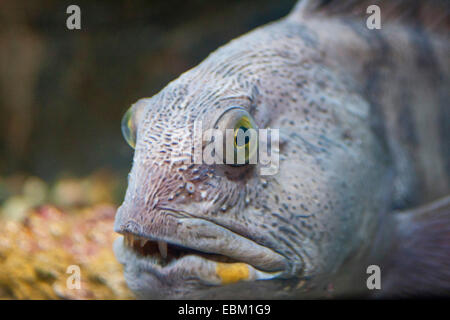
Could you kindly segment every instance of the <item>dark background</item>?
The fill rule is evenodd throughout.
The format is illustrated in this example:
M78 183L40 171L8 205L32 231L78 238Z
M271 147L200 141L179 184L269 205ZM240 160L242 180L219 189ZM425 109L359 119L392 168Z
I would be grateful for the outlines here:
M154 1L50 1L1 0L0 5L0 177L19 173L36 176L48 182L67 174L76 176L87 175L100 168L107 168L124 176L131 166L132 152L121 136L120 121L123 114L133 102L143 97L152 96L180 74L201 62L210 52L234 38L256 27L286 15L297 0L224 0L210 1L204 0L184 1L176 0ZM81 30L66 29L67 8L71 3L81 7Z

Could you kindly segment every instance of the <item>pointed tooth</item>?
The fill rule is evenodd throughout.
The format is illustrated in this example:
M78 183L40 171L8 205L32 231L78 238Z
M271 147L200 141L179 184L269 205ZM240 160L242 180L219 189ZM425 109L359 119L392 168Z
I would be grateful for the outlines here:
M157 241L158 247L161 255L164 260L167 256L167 243L163 241Z
M143 247L144 247L145 243L146 245L147 240L145 238L141 238L140 241L140 246Z
M255 279L258 280L269 280L275 278L281 274L283 272L265 272L255 269Z

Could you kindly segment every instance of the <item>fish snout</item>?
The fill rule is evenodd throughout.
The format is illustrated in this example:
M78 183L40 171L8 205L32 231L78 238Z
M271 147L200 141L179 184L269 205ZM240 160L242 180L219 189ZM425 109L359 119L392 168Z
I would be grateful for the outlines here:
M118 209L116 214L114 228L115 232L125 235L130 234L149 237L156 239L165 237L177 233L177 218L180 216L173 212L169 212L158 208L154 208L148 211L137 203L130 203L124 202Z

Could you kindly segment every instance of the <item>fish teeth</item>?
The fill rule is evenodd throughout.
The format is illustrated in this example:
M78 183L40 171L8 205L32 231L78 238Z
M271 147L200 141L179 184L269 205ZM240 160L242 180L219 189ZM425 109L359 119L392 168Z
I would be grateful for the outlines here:
M167 242L161 241L157 241L159 251L163 259L166 259L167 255Z
M131 247L133 243L134 239L133 239L134 237L130 234L126 234L125 237L125 243L126 245Z
M265 272L255 269L255 279L258 280L269 280L275 278L281 274L283 272Z
M126 234L124 238L126 240L124 241L127 246L132 247L135 243L141 247L145 247L143 246L147 243L148 239L130 234Z
M126 246L131 247L138 245L141 249L142 248L146 245L146 243L150 241L149 239L137 236L135 236L131 234L126 234L124 238L124 242ZM168 249L168 245L167 242L163 241L157 241L159 252L162 258L165 259L167 258Z

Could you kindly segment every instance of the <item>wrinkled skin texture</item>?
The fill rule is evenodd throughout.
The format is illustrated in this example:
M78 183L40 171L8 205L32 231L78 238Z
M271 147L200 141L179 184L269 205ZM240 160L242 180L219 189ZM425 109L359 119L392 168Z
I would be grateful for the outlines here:
M282 271L276 279L259 281L243 281L226 285L209 285L204 278L217 277L206 261L191 257L163 270L154 268L116 243L116 254L125 267L125 274L129 287L142 298L268 298L317 297L355 293L367 294L364 290L367 265L378 261L384 252L384 243L390 241L390 217L383 215L391 209L394 179L392 161L387 145L373 128L373 110L363 93L362 83L355 78L362 73L349 56L362 60L374 57L361 55L367 48L349 27L341 24L327 25L314 20L301 22L293 16L258 29L231 42L213 53L197 67L183 74L152 98L140 100L136 105L137 144L126 197L117 214L115 228L120 233L128 232L145 237L214 252L220 248L221 252L264 271ZM191 158L194 121L202 119L203 129L212 128L216 121L229 107L240 106L252 115L259 128L280 128L280 171L272 176L260 176L257 165L234 167L224 165L187 165L182 162ZM337 34L350 34L337 42L328 31L335 28ZM330 49L335 51L330 59ZM241 245L232 246L236 240Z

